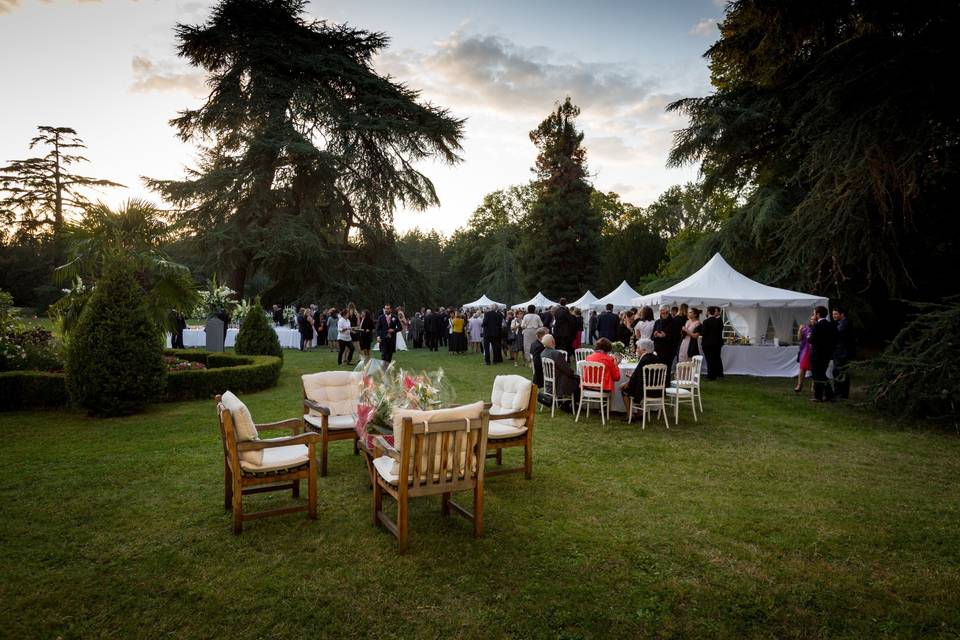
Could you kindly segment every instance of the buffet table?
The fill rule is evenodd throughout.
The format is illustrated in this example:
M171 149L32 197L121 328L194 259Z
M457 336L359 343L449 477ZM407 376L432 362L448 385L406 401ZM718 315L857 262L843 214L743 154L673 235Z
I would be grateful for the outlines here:
M721 355L725 375L747 375L761 377L796 377L800 371L797 359L798 351L798 346L749 345L723 345Z
M298 330L282 327L273 326L274 329L277 334L282 348L296 349L300 349L300 335ZM206 348L206 337L204 328L189 328L183 331L183 337L184 347L189 348L193 347L198 348ZM225 347L234 347L238 330L232 327L227 330L225 342ZM172 336L168 332L166 340L166 346L170 349L172 342Z

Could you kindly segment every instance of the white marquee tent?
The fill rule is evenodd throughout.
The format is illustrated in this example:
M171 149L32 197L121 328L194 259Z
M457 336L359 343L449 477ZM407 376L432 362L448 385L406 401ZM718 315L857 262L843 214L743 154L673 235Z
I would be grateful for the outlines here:
M569 304L568 307L577 308L585 311L590 309L591 305L598 300L592 292L588 290L586 293L577 300Z
M463 308L468 309L468 308L477 309L486 309L493 306L503 309L507 308L505 304L499 303L491 300L485 294L477 300L463 305Z
M538 292L533 298L525 302L514 305L511 309L521 309L525 310L528 306L532 305L539 309L549 308L557 305L558 303L550 300L543 295L542 292Z
M612 304L616 311L628 310L636 304L632 301L639 296L639 293L629 286L627 282L623 281L616 289L608 294L589 305L591 309L597 310L601 310L605 308L607 304Z
M755 340L766 335L769 323L773 324L775 336L781 341L790 342L794 340L793 325L795 321L800 324L806 321L815 305L827 305L827 298L764 285L751 279L733 269L718 252L698 271L682 281L660 292L634 297L630 306L650 306L686 304L693 307L719 306L725 309L729 320L739 333Z

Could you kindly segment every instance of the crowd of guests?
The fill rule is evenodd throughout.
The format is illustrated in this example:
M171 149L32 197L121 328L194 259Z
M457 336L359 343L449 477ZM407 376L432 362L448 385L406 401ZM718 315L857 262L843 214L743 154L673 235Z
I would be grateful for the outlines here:
M811 374L814 390L813 402L830 402L838 398L843 399L849 398L850 382L850 363L857 353L853 327L843 307L835 306L831 313L825 306L817 306L807 323L798 329L799 349L798 355L799 373L795 389L798 393L802 391L807 373ZM833 365L832 380L826 375L832 361Z

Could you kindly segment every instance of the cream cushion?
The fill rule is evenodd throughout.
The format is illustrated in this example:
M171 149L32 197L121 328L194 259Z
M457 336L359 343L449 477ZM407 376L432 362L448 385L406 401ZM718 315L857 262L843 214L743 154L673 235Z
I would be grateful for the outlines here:
M263 472L284 470L300 466L309 462L309 448L305 445L291 445L281 447L269 448L256 453L262 453L262 460L258 465L244 459L241 460L241 467L247 472Z
M465 420L471 421L472 427L479 428L481 423L481 418L484 408L484 401L479 401L475 403L450 408L428 411L409 409L394 409L393 417L394 442L398 450L402 446L403 438L403 419L409 417L414 424L428 423L433 422L438 423ZM391 470L393 476L398 476L400 470L398 461L394 460ZM441 452L437 451L435 460L439 460Z
M502 375L495 378L491 398L491 425L490 434L493 438L493 419L496 414L508 414L528 410L532 382L526 378L518 375ZM521 417L505 420L496 420L499 424L512 426L518 428L525 427L527 421Z
M328 417L328 428L331 430L347 430L355 428L356 422L352 415L332 415ZM322 417L317 415L305 415L304 420L318 429L322 428Z
M527 427L515 427L508 421L489 421L488 438L495 439L499 439L515 437L526 433Z
M303 375L302 382L306 398L312 400L329 409L331 415L351 416L355 411L361 395L362 372L329 371L319 373ZM316 411L310 410L309 415L318 415Z
M230 412L236 436L237 442L246 442L258 440L259 435L251 415L247 407L236 395L229 391L225 391L221 397L221 406ZM244 461L254 465L262 464L263 451L245 451L239 453L243 465Z

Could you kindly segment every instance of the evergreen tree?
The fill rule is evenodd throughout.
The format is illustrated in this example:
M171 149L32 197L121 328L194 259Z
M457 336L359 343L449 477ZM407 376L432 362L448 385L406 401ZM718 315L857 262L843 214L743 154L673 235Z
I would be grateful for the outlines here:
M536 178L533 184L536 196L526 220L522 253L528 290L539 290L552 299L566 297L572 299L593 285L598 273L602 219L591 205L592 187L587 180L586 152L583 146L583 133L577 130L574 122L581 112L568 98L529 135L539 151L534 169Z
M235 342L235 353L246 355L269 355L283 358L283 353L277 333L268 322L259 298L257 297L242 323Z
M127 258L113 257L108 261L92 295L67 343L67 356L65 368L67 390L73 403L88 410L91 415L103 417L126 415L140 411L149 401L162 397L165 372L162 356L163 348L161 338L150 318L132 265Z
M374 72L371 59L389 43L386 35L309 19L304 14L305 0L220 0L206 24L176 26L180 55L207 72L211 93L201 108L188 110L172 121L182 140L202 143L200 164L182 181L147 180L149 184L181 208L178 217L189 231L198 233L231 288L243 294L246 280L261 268L277 283L305 284L333 262L339 265L338 279L363 283L368 276L358 256L348 252L354 242L379 246L391 224L396 201L418 209L438 203L431 180L414 168L414 163L431 157L457 163L463 124L443 109L419 101L419 93Z

